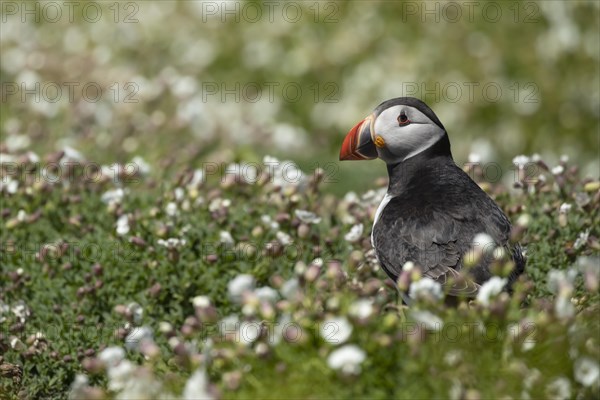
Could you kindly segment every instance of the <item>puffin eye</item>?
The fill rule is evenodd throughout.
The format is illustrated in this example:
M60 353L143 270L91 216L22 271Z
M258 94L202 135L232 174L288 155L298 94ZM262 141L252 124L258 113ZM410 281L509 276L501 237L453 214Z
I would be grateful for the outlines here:
M410 123L410 121L406 114L403 112L398 116L397 120L400 126L406 125Z

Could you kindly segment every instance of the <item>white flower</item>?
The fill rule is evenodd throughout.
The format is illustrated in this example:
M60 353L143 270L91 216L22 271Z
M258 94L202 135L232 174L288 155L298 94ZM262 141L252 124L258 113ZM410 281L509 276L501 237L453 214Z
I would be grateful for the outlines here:
M176 202L177 201L181 201L184 199L185 193L184 189L180 187L178 187L174 189L174 194Z
M537 178L540 183L545 183L547 180L546 176L542 174L539 174Z
M218 198L214 198L216 199L211 200L209 204L208 205L208 209L210 212L214 212L218 210L222 207L222 199Z
M573 246L576 250L580 248L586 244L588 240L590 231L588 228L586 231L580 233Z
M142 367L143 368L134 369L133 373L134 377L133 379L129 379L124 385L122 391L115 395L115 400L147 399L156 398L157 394L161 392L162 387L162 383L156 379L152 373L149 370Z
M560 205L559 211L561 214L565 214L567 213L571 210L572 206L572 205L568 203L564 203Z
M541 157L539 153L534 153L533 155L532 153L531 160L536 163L540 161L541 161L542 158Z
M568 286L572 286L577 275L577 271L574 269L568 269L567 271L554 269L549 271L547 275L547 286L549 291L555 294L559 293L561 287Z
M493 238L489 235L486 233L481 232L483 233L478 233L473 239L472 243L473 247L478 247L482 249L487 249L489 245L492 250L495 246L495 242Z
M39 163L40 159L40 158L35 152L29 151L26 154L27 157L29 162L32 163Z
M339 344L344 342L348 340L352 333L353 328L350 322L344 317L334 317L332 318L328 318L324 320L320 328L320 333L322 338L327 342L331 344Z
M15 350L20 352L24 351L27 347L18 337L14 337L13 335L10 340L10 344L11 348Z
M59 163L63 166L67 164L67 162L78 161L84 161L85 157L78 151L73 148L67 146L63 148L64 154Z
M124 389L132 377L135 370L134 364L128 360L122 360L121 362L114 366L108 369L108 389L114 391L120 391Z
M261 331L261 326L259 322L252 322L244 321L239 324L238 331L238 338L240 342L245 345L249 345L256 341L260 337Z
M415 266L414 262L410 261L406 261L408 262L405 262L402 268L403 271L407 272L412 270L416 267Z
M159 331L162 333L168 333L172 331L173 331L173 327L171 323L165 321L161 321L160 323L159 321Z
M14 155L5 153L0 153L0 165L5 164L10 164L16 162L18 159L18 157Z
M530 158L524 155L521 155L514 157L512 161L514 165L515 165L522 169L523 168L524 168L526 164L530 162Z
M361 237L363 233L363 225L364 224L361 223L354 225L348 233L344 236L345 240L352 243L353 242L357 242Z
M5 137L5 142L7 149L11 152L17 152L26 148L30 146L31 142L30 137L24 134L12 134Z
M290 245L293 241L290 235L286 234L285 232L279 231L276 233L276 237L279 242L284 246Z
M173 217L178 215L178 207L176 203L174 202L170 202L166 205L165 210L166 214L169 216Z
M201 169L195 169L193 173L192 177L187 185L188 188L193 188L198 186L203 183L204 183L205 176L204 175L204 171Z
M536 368L531 368L528 372L525 377L524 376L523 382L525 389L531 389L534 385L541 377L542 375L540 371Z
M449 399L452 400L460 400L462 397L463 389L462 385L459 380L455 379L453 379L453 383L449 390Z
M521 348L522 351L525 352L532 350L535 346L536 344L535 340L525 340L522 345Z
M366 358L366 353L356 345L350 344L342 347L332 352L327 359L327 363L330 368L336 370L340 370L346 374L358 374L361 370L360 366Z
M468 258L473 259L473 262L477 262L482 254L488 255L493 252L495 255L499 250L498 259L503 255L501 247L496 248L496 243L492 237L486 233L481 232L481 233L476 234L472 241L471 250L464 256Z
M531 220L531 218L529 214L522 214L517 218L516 225L523 227L528 227Z
M284 283L281 288L280 291L284 298L291 300L295 298L299 292L299 284L298 279L294 278L291 278Z
M196 296L190 301L192 302L194 307L203 308L209 307L211 304L210 298L207 296Z
M560 162L565 163L567 163L569 160L569 156L565 154L564 154L560 156Z
M124 214L122 215L121 215L117 221L116 226L116 233L120 236L126 235L130 230L129 222L129 218L128 215Z
M105 203L112 204L120 204L122 201L125 195L125 190L121 188L116 188L118 189L109 190L102 195L101 197L101 201Z
M275 165L279 164L279 160L275 157L269 155L265 155L263 158L263 164L267 165L271 165L275 166Z
M380 204L384 197L387 192L387 188L381 188L381 189L374 191L376 190L370 190L363 194L362 197L362 203L365 205L376 205Z
M272 182L274 185L283 188L298 186L306 181L306 177L304 174L293 161L285 160L287 161L280 161L274 157L268 156L263 157L263 163L271 176Z
M243 293L253 290L255 285L255 278L251 275L245 274L241 274L232 279L228 284L228 292L230 299L236 302L240 302L242 297Z
M287 160L281 162L280 166L276 170L275 174L273 178L273 183L277 186L284 188L292 186L298 186L305 182L307 178L301 169L292 161Z
M551 171L553 175L559 175L563 173L564 171L564 167L561 165L559 165L552 168Z
M588 256L579 256L576 261L577 271L584 273L592 273L595 275L600 275L600 257Z
M99 353L98 357L109 369L119 364L125 357L125 352L123 348L115 346L111 346L106 348Z
M11 309L12 313L18 318L21 323L24 323L31 314L30 310L26 304L23 300L19 300Z
M279 223L276 221L272 220L271 216L267 215L262 215L261 218L262 223L268 227L272 230L276 230L279 229Z
M237 332L239 323L239 319L237 315L233 314L232 314L221 319L219 323L219 330L222 335L224 335L232 333Z
M486 307L489 306L490 299L496 296L501 293L507 282L507 279L494 276L482 285L477 294L477 301Z
M102 165L100 169L101 175L113 181L113 183L118 183L120 180L119 175L124 169L121 165L117 163L114 163L109 166L107 165Z
M198 368L190 377L186 383L182 394L182 398L188 400L212 400L215 398L208 391L208 379L204 370Z
M589 387L593 385L597 386L600 382L600 368L598 362L591 358L587 357L582 357L575 362L574 368L574 372L575 380L585 386Z
M425 328L429 330L438 331L442 329L444 324L441 318L434 314L429 311L424 310L420 311L412 311L410 314L413 319L418 323L423 324Z
M359 202L359 198L357 194L354 192L353 191L346 193L346 195L344 197L344 202L351 204L354 204Z
M573 316L575 312L574 306L570 300L570 290L569 295L565 296L566 295L560 295L556 297L555 302L555 312L558 318L569 318Z
M481 156L477 153L472 152L468 155L468 159L469 163L474 163L476 164L481 162Z
M444 359L445 364L449 366L449 367L453 367L457 365L462 359L462 354L460 350L450 350L445 354Z
M571 386L570 382L567 378L563 377L559 377L552 381L551 383L547 385L545 393L549 400L562 400L567 399L571 397Z
M6 188L7 192L10 194L14 194L17 192L19 184L19 182L15 180L11 180L8 184Z
M360 320L368 319L374 312L373 308L373 304L371 300L365 299L359 299L352 303L349 308L349 315Z
M296 217L306 224L318 224L321 220L320 216L319 218L315 213L309 211L296 209L295 212Z
M21 209L17 212L17 217L16 217L19 222L24 222L27 218L28 215L27 214L25 210Z
M6 319L7 318L3 316L3 314L7 314L10 310L10 307L5 303L1 300L0 301L0 323L3 323Z
M273 331L269 331L267 338L268 343L272 345L276 345L280 343L282 339L284 330L291 327L298 328L298 332L300 332L300 337L302 332L297 324L293 323L289 314L285 313L279 317L277 322L274 327Z
M178 248L185 246L187 242L186 241L185 239L173 238L168 238L167 240L159 239L157 240L157 244L161 246L165 247L170 250Z
M547 282L548 289L553 293L557 294L554 305L556 315L560 318L566 318L571 317L576 310L570 300L574 288L573 284L576 276L577 276L577 271L572 268L566 271L560 270L552 270L548 273Z
M142 175L147 175L151 170L151 166L140 156L136 156L132 159L131 164L133 164L136 168L136 172L138 172Z
M271 287L265 286L266 287L262 287L255 289L254 293L258 299L262 301L274 303L278 299L279 295L277 291Z
M147 326L143 326L141 327L137 327L133 328L127 336L125 340L125 346L130 350L138 350L142 341L153 341L153 333L151 328Z
M441 284L427 277L425 277L412 283L409 288L409 297L413 299L426 299L431 297L437 300L441 300L444 296Z
M220 231L219 236L219 241L223 244L227 246L231 246L234 245L235 242L230 232L226 231Z
M6 192L10 194L14 194L18 191L19 182L15 180L13 180L10 176L6 175L7 176L3 176L0 182L0 192L4 190L6 187Z
M324 263L323 259L320 257L316 257L318 258L313 259L310 264L316 266L320 268L323 267Z
M68 397L69 400L75 400L85 398L86 394L85 388L86 390L88 387L88 379L86 375L82 374L76 374L75 378L71 385L70 390Z

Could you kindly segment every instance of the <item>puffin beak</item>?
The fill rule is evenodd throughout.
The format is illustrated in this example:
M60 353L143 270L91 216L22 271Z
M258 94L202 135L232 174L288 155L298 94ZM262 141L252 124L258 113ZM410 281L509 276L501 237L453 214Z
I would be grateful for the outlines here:
M378 154L374 143L371 136L371 125L374 120L374 115L371 114L352 128L344 139L340 153L339 160L368 160L377 158Z

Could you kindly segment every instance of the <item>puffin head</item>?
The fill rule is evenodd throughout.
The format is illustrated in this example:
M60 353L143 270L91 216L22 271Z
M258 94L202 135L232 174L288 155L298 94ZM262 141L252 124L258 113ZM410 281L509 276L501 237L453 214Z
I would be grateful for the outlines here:
M345 138L340 153L340 160L366 160L380 158L389 165L402 162L432 147L442 139L446 138L448 155L450 151L446 130L435 114L425 103L418 99L410 97L400 97L383 102L368 116L351 129Z

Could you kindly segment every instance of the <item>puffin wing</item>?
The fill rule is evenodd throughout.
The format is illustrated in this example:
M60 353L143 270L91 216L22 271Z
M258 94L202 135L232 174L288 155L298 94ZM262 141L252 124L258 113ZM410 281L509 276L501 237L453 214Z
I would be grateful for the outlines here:
M424 275L440 283L449 295L473 297L481 286L461 272L463 254L470 248L473 237L478 233L493 230L490 234L496 242L501 242L500 236L505 236L503 225L489 219L506 218L498 208L493 204L495 210L484 218L480 209L468 207L475 212L468 213L463 210L458 212L450 207L440 210L427 205L412 204L404 198L396 197L391 200L383 211L379 220L374 227L373 239L377 255L383 268L390 277L397 279L405 262L412 261L420 267Z

